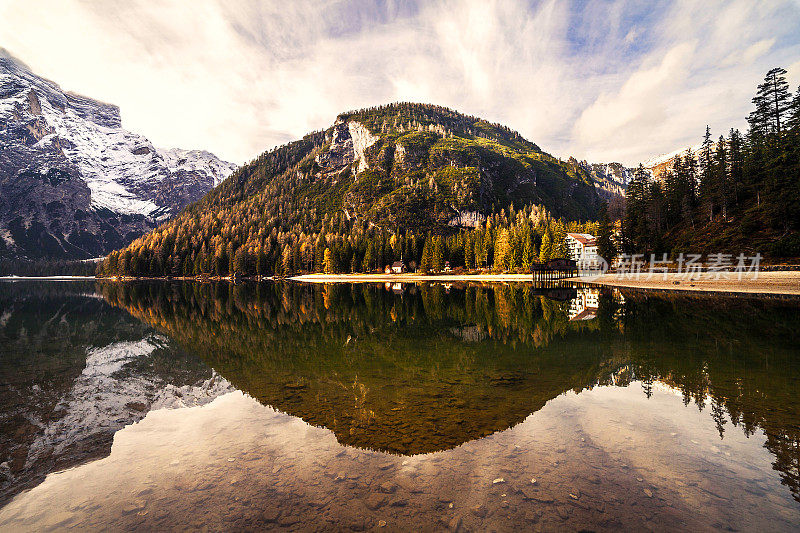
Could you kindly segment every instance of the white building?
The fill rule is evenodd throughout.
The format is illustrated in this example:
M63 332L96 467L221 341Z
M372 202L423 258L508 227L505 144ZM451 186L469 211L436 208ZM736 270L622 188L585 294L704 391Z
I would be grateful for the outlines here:
M596 239L593 235L582 233L567 233L566 238L566 242L569 252L570 258L578 262L582 262L587 265L591 265L596 264L598 260Z
M400 274L406 272L406 268L405 264L401 261L396 261L391 265L387 265L385 268L385 274Z

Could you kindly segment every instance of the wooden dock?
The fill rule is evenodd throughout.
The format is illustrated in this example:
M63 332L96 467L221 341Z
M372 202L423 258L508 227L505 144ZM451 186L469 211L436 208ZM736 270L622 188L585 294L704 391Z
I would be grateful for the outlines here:
M548 281L574 277L579 274L577 264L573 259L557 258L546 262L536 263L532 266L533 276L533 281Z

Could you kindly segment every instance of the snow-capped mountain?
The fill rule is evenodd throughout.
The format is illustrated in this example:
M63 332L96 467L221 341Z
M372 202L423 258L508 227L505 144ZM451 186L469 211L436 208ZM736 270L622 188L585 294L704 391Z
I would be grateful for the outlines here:
M645 169L649 171L652 177L657 180L661 180L664 174L672 169L678 157L684 157L690 150L696 162L703 147L702 141L692 146L685 147L666 154L658 155L643 162L642 164ZM717 143L712 141L711 146L712 152L716 150Z
M85 258L99 256L124 245L162 221L175 215L188 204L198 199L232 173L236 167L206 151L156 148L146 137L123 129L119 107L64 91L56 84L38 76L7 52L0 48L0 255L36 257Z

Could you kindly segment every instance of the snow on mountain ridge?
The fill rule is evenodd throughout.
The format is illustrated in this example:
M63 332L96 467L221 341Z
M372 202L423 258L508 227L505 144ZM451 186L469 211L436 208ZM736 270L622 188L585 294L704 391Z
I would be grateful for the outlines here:
M698 151L702 148L702 143L698 143L698 144L673 151L669 153L659 155L642 162L643 167L647 169L652 169L652 168L674 160L677 156L685 154L688 148L696 155Z
M215 187L238 168L237 165L221 160L211 153L205 150L189 150L177 148L165 149L157 148L158 153L163 159L168 168L173 172L183 171L192 172L210 171L213 178Z
M45 123L61 142L61 148L68 159L76 164L91 192L92 206L124 214L142 214L159 220L175 213L152 201L155 190L170 171L177 170L181 165L169 165L174 158L170 150L159 152L146 137L122 129L119 108L81 96L63 92L58 85L35 75L15 62L0 60L0 65L6 72L0 78L0 88L10 87L15 94L6 97L7 90L3 91L4 101L0 111L0 118L15 114L20 115L20 108L31 114L42 117ZM233 164L221 161L206 151L203 157L194 157L188 170L209 172L212 188L236 168ZM172 151L187 158L201 152L177 149Z
M6 242L30 241L29 248L35 249L44 242L50 248L46 255L95 256L125 244L158 223L175 215L187 205L201 197L231 174L237 167L204 150L158 149L146 137L123 129L119 107L62 90L58 84L39 76L5 50L0 49L0 153L0 223L0 233L13 235ZM20 238L20 233L31 231L33 226L36 234ZM97 246L87 234L96 235ZM18 252L30 256L26 249Z

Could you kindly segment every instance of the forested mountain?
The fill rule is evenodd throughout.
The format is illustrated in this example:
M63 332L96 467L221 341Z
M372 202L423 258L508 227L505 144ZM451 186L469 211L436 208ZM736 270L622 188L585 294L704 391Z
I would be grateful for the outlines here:
M146 137L123 129L119 107L65 91L55 83L37 75L0 47L0 260L23 264L20 260L61 260L94 258L125 245L179 212L190 203L198 199L229 175L237 167L205 151L156 148Z
M792 97L782 67L769 70L753 99L754 109L748 117L749 128L745 135L734 129L715 142L708 127L698 151L690 149L664 169L658 180L653 180L644 167L640 167L628 188L622 235L622 247L629 252L651 252L760 253L777 257L800 257L800 87Z
M370 271L401 257L433 269L449 260L453 266L483 266L501 264L513 269L541 256L544 243L560 242L552 234L566 230L565 224L557 225L554 219L587 220L595 218L603 200L592 174L581 164L560 161L510 129L441 107L423 104L400 103L340 114L332 127L262 154L176 218L132 243L126 250L111 254L102 267L102 273L145 276L217 274L285 274L302 271ZM554 248L548 243L543 255L548 256ZM498 241L500 254L493 253Z

